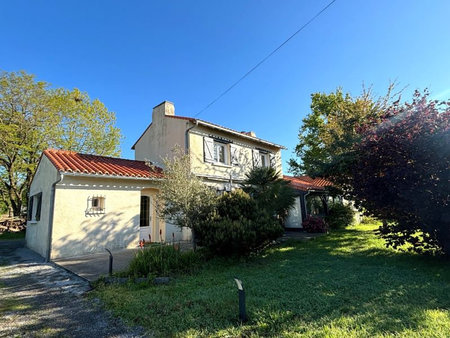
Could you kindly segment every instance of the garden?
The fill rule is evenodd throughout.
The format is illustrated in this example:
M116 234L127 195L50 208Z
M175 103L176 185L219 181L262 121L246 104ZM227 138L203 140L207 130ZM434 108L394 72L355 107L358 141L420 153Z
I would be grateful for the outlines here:
M445 260L410 252L401 252L385 247L384 241L374 234L378 224L364 224L334 231L329 234L306 242L291 241L268 248L263 253L243 258L215 258L199 261L194 270L176 272L168 285L129 284L121 285L107 285L99 284L91 296L100 298L108 309L131 325L141 325L148 333L158 336L300 336L330 337L404 336L419 337L425 336L440 337L450 336L450 263ZM238 296L233 277L242 279L246 293L248 322L242 323L238 317Z

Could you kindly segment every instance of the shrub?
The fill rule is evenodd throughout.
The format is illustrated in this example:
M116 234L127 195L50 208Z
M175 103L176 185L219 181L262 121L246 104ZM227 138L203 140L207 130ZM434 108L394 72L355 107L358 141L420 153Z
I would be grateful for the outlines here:
M130 264L126 275L134 277L146 277L150 275L159 276L164 276L179 273L190 273L200 266L200 263L204 261L204 255L199 251L194 252L192 251L182 252L170 245L158 245L156 246L147 247L137 252Z
M287 219L289 212L295 201L295 191L290 187L289 182L283 179L281 174L272 167L256 167L247 174L242 186L244 191L250 195L256 202L259 208L266 210L268 214L276 217L281 224Z
M195 227L196 234L199 245L204 246L213 252L222 255L244 255L256 250L268 242L277 238L282 235L283 229L277 220L262 209L257 207L257 203L246 193L241 190L237 190L223 195L219 198L215 216L202 222Z
M308 232L311 233L324 233L328 231L328 226L326 222L320 217L308 215L302 224L304 229Z
M335 203L330 206L328 211L328 215L324 218L326 222L331 229L335 229L344 228L352 224L354 219L354 210L350 204L345 205L342 203Z

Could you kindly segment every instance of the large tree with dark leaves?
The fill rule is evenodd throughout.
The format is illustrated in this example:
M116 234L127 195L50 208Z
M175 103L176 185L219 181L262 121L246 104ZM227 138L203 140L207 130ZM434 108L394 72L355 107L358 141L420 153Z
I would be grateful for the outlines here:
M378 233L387 240L388 245L396 247L409 243L414 251L420 252L429 249L437 249L450 256L450 101L442 102L429 100L429 94L425 91L424 93L416 92L411 103L397 103L391 106L382 117L382 122L370 123L359 129L363 139L356 148L355 162L349 168L352 189L351 193L369 213L385 221Z

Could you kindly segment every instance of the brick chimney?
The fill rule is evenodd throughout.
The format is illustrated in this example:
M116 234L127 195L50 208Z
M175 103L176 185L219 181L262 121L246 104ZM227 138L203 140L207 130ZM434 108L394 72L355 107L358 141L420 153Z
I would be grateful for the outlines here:
M152 117L152 122L154 122L157 120L161 119L166 115L175 115L175 108L173 103L168 101L163 101L163 102L153 108Z

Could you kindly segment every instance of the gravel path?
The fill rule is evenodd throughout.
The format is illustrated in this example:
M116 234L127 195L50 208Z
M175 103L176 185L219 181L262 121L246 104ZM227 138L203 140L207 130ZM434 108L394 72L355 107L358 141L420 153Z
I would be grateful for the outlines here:
M140 337L144 336L141 331L128 328L117 319L105 312L98 303L85 297L85 293L91 289L88 282L50 263L44 263L41 257L23 247L23 241L0 241L0 337Z

